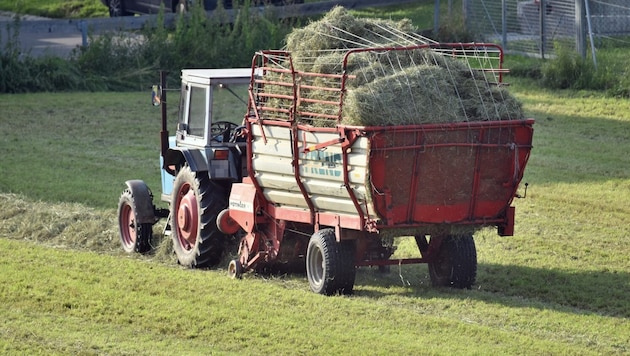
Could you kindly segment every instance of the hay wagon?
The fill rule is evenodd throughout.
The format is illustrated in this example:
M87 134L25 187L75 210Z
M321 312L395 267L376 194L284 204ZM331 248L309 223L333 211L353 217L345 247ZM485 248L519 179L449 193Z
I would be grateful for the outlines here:
M428 44L424 45L351 49L314 58L324 70L305 69L288 51L265 51L258 53L253 60L248 109L244 122L247 174L240 183L232 184L227 208L217 218L218 229L227 234L242 233L237 257L229 263L231 277L239 277L247 271L271 267L304 266L311 289L320 294L352 293L357 267L427 263L433 285L469 288L475 282L477 262L473 233L484 227L496 227L500 236L511 236L514 230L515 207L511 206L530 154L534 121L509 108L514 105L502 88L503 52L493 44ZM420 252L417 258L393 258L396 237L414 237ZM441 74L435 73L433 67L439 67ZM427 92L432 85L436 90Z

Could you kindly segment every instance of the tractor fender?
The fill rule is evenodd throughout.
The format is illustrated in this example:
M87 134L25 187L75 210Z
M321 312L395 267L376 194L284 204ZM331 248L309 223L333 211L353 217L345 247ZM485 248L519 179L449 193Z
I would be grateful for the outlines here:
M164 166L165 168L171 165L182 167L186 162L190 168L192 172L207 171L208 169L207 161L199 149L195 149L191 150L185 147L171 147L167 152L164 158Z
M144 181L140 180L129 180L125 182L134 199L137 222L141 224L147 223L154 224L156 220L154 208L152 201L153 197L152 193Z
M240 181L242 177L241 170L241 154L239 150L233 147L229 149L229 155L227 160L212 160L209 162L207 157L212 155L212 148L208 148L206 151L197 148L177 147L170 147L164 158L164 163L163 168L173 175L176 174L171 167L181 167L187 164L192 172L208 172L211 179L218 179L223 180L228 179L234 181Z

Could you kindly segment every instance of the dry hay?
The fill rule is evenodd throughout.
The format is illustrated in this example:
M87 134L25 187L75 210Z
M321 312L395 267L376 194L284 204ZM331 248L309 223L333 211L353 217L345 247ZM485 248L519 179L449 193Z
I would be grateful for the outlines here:
M464 60L446 56L436 51L426 50L367 52L353 54L348 58L347 73L354 79L349 79L343 104L342 123L350 125L380 126L448 122L518 119L524 118L521 104L504 89L489 82L482 72L475 70ZM415 29L408 20L395 21L356 18L342 7L336 7L321 19L303 28L294 30L286 39L286 50L290 52L296 71L342 75L342 61L349 48L406 46L416 44ZM297 110L336 115L338 110L335 106L309 103L302 103ZM339 101L339 94L318 90L301 90L303 97L322 100ZM335 126L334 120L315 121L310 118L299 118L304 123L310 123L317 126ZM326 78L317 78L311 84L317 86L340 86Z
M54 247L71 248L90 250L100 252L111 252L120 249L117 225L115 221L115 211L98 211L78 204L64 203L54 203L27 201L22 197L12 194L0 194L0 202L3 208L0 212L0 218L3 222L0 226L0 235L7 238L16 239L39 243Z
M377 126L491 120L522 119L521 106L505 89L489 85L484 81L476 79L467 71L453 71L439 66L424 64L406 68L391 75L379 77L353 89L348 90L344 102L343 123L350 125L369 125Z
M397 43L398 37L405 33L411 33L416 30L409 20L396 21L386 20L357 18L352 15L344 8L338 6L329 11L323 18L304 27L293 31L286 37L286 49L291 52L296 62L297 70L309 71L309 64L312 60L321 56L323 52L350 48L373 47Z
M38 201L30 201L21 196L13 194L0 194L0 203L3 207L0 211L0 236L4 238L16 239L41 244L50 247L79 250L118 255L123 254L118 231L117 214L115 210L98 210L76 203L54 203ZM160 226L156 226L152 243L155 249L153 253L143 256L148 259L160 262L173 262L172 247L168 238L162 243L162 235L158 231Z

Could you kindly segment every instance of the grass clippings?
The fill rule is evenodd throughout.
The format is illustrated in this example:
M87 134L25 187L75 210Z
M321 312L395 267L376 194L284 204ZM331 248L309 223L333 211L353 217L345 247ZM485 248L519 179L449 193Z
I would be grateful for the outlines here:
M348 75L343 103L341 120L343 124L362 126L385 126L448 122L508 120L524 119L521 104L506 90L489 81L484 73L473 68L463 59L450 57L432 49L370 51L350 54L345 68L343 62L348 51L358 48L379 48L409 46L427 43L428 39L421 38L408 20L395 21L356 18L342 7L336 7L319 20L303 28L294 30L286 39L286 50L291 53L292 62L295 70L308 73ZM316 87L341 87L341 82L327 78L302 75L299 80L301 98L334 102L340 100L339 94ZM301 100L298 112L337 115L340 109L334 105ZM303 123L331 127L338 123L334 120L314 121L313 114L298 118ZM271 106L280 104L282 100L270 101ZM288 96L291 88L284 87ZM307 89L305 84L315 87Z

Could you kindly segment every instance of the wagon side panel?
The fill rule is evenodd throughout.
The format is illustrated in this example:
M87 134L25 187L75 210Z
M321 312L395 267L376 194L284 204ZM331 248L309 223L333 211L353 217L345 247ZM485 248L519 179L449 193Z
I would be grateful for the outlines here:
M387 225L459 224L476 224L495 223L505 218L506 211L511 203L523 173L531 148L532 130L530 121L513 122L493 122L474 124L458 124L438 126L425 126L403 132L391 130L374 134L370 164L374 203L379 214L384 218Z
M329 145L322 149L305 152L303 148L339 139L339 132L316 132L297 130L297 135L293 135L292 127L267 125L252 125L252 161L256 179L259 184L266 199L279 207L305 210L309 209L308 198L316 212L357 215L357 210L344 183L344 170L347 170L349 182L354 196L359 200L362 211L375 210L366 205L366 177L368 173L368 138L359 138L347 152L348 165L344 167L342 160L343 151L341 143ZM298 160L299 171L296 178L293 163L294 158ZM298 139L298 152L294 152L292 140ZM296 180L299 179L306 191L306 198Z

